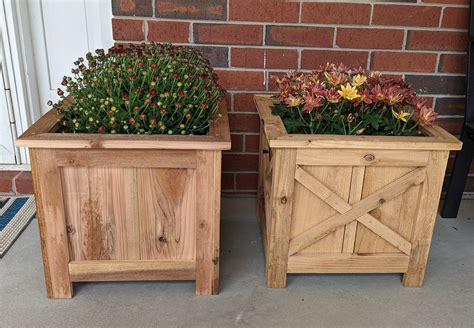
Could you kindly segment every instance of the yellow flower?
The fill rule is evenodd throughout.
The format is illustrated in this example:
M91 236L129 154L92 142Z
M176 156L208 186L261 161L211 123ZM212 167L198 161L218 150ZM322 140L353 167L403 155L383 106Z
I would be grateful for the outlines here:
M352 84L354 87L358 87L365 83L367 79L367 77L363 75L359 74L358 74L354 76L353 76L352 80Z
M407 119L409 116L411 114L403 110L399 111L401 112L396 112L393 110L392 109L392 113L394 117L398 120L400 120L404 122L407 122Z
M348 82L345 86L343 85L341 85L341 90L338 90L338 92L341 96L342 97L349 100L353 100L359 97L356 87L351 86Z

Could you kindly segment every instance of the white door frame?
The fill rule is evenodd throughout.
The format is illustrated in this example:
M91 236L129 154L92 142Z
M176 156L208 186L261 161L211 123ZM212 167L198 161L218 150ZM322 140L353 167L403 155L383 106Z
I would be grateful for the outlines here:
M41 5L43 0L28 1L22 0L1 0L0 5L0 28L4 31L3 35L5 51L5 74L8 78L12 99L12 112L15 124L14 135L15 139L20 135L34 122L41 116L41 107L46 105L39 102L38 83L34 57L32 40L30 31L31 27L29 21L29 3L34 6ZM92 45L96 47L103 45L109 46L113 44L111 29L111 0L83 0L87 9L88 31L93 40ZM29 163L28 152L23 148L16 148L16 160L19 165ZM8 166L0 165L0 171ZM23 168L18 165L18 169Z

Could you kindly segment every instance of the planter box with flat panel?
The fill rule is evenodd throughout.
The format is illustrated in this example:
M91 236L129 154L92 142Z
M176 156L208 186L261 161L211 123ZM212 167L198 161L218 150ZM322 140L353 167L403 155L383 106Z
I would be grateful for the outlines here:
M55 133L59 127L58 117L55 109L47 113L17 140L17 146L29 147L34 183L46 283L48 296L52 298L72 298L72 283L88 281L153 280L196 280L196 294L217 294L219 281L219 243L221 151L230 148L229 128L225 102L221 102L219 112L223 116L212 122L208 135L197 136L82 134Z

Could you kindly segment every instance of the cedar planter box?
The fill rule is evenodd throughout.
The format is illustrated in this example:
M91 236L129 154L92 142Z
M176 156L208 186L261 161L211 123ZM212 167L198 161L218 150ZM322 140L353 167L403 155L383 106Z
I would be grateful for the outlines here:
M144 280L196 280L196 294L218 294L219 271L220 183L222 150L231 149L228 120L224 101L219 108L222 117L213 123L207 136L194 136L74 134L58 133L57 113L53 110L47 113L18 139L17 146L29 147L34 183L46 283L48 296L52 298L72 298L72 282L95 281Z
M407 287L422 287L423 280L447 162L450 150L459 150L462 144L454 137L438 126L426 128L424 137L350 136L328 135L288 135L280 117L271 114L272 101L269 96L254 96L261 121L259 172L258 215L266 257L267 287L280 288L285 287L288 273L403 273L403 285Z

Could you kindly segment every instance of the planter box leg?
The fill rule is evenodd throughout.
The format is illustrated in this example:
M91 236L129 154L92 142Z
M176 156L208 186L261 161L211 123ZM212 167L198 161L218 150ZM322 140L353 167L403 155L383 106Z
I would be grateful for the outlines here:
M37 217L39 225L41 244L43 256L44 272L48 298L72 298L72 286L69 275L69 270L68 266L69 262L68 244L63 202L60 172L55 159L56 154L54 150L44 149L31 149L30 153L37 208Z
M403 287L422 287L423 283L433 231L438 210L438 206L448 157L449 157L449 151L432 151L427 168L426 177L422 187L421 196L418 205L418 214L412 236L412 248L407 272L403 276Z
M197 215L196 244L196 295L211 295L218 294L219 290L219 263L220 205L220 182L221 151L197 151L197 169L196 173L197 179L196 189L197 207L196 211Z
M274 152L274 161L272 177L271 206L271 226L266 228L271 230L268 236L268 247L266 259L266 271L267 287L272 288L286 288L289 245L289 237L291 224L293 197L294 184L296 165L296 150L292 149L276 149Z

